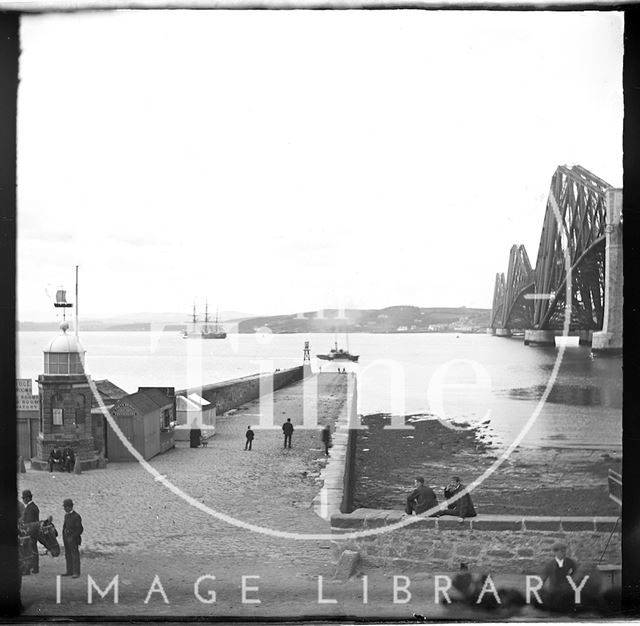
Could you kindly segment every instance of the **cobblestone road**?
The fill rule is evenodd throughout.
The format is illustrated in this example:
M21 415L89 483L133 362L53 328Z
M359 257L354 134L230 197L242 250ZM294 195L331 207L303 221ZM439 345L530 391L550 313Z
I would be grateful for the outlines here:
M43 516L52 514L59 530L63 522L62 500L71 496L84 524L82 553L84 572L90 573L91 566L104 570L104 558L123 567L135 578L137 555L144 555L146 564L153 554L161 555L163 563L175 564L176 576L185 566L202 567L215 563L247 569L258 564L262 567L294 566L302 575L325 571L330 559L329 542L285 540L244 530L218 520L190 506L159 483L137 463L110 463L107 470L86 471L81 475L32 471L19 475L19 489L30 488ZM258 430L260 403L256 401L247 404L233 414L217 418L217 433L206 448L190 449L186 443L151 460L152 466L188 494L218 511L250 523L277 530L304 533L330 533L329 524L315 513L311 504L321 487L316 475L326 461L321 447L320 429L302 430L303 383L274 392L273 415L277 430ZM333 423L345 408L346 377L338 374L320 374L318 378L318 424ZM54 560L47 557L41 575L24 578L25 590L37 584L50 567L47 562L56 561L56 573L64 571L63 557ZM294 433L292 449L284 449L281 425L288 416L297 427ZM249 424L255 428L256 436L252 451L244 451L244 432ZM148 586L148 572L139 572L141 576Z

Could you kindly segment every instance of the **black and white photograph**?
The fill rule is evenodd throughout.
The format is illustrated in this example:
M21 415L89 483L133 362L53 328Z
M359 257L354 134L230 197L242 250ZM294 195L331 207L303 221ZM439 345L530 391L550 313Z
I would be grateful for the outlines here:
M17 544L20 615L23 619L329 620L394 622L611 620L622 616L623 96L625 13L619 10L230 10L176 4L173 9L61 9L24 3L17 22L15 202L15 396Z

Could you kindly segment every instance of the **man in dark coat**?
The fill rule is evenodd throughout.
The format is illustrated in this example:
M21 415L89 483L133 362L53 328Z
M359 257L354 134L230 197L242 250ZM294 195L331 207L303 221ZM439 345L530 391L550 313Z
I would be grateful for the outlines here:
M428 510L437 506L437 498L434 492L429 486L425 486L424 482L424 478L420 476L414 479L414 484L415 488L407 498L407 502L405 511L409 516L414 512L418 515Z
M75 455L71 447L66 447L63 451L62 455L63 457L63 465L62 470L70 473L73 471L75 463Z
M290 418L287 418L287 421L282 425L282 429L284 433L284 448L291 448L291 442L292 434L294 430L293 424L291 422Z
M55 446L51 451L49 457L49 466L50 472L53 472L54 468L62 469L63 463L62 453L60 449Z
M447 510L441 511L437 515L453 515L461 518L474 517L477 515L470 496L468 493L459 498L454 502L448 505ZM444 496L446 500L450 500L466 487L461 483L459 477L454 476L444 490Z
M252 450L252 442L255 436L255 435L254 431L250 428L252 427L248 425L246 433L246 437L245 450Z
M325 455L329 457L329 450L332 446L331 439L331 432L330 427L327 423L323 429L321 435L322 441L324 445L325 449Z
M574 560L566 556L567 548L564 543L558 542L552 545L553 558L545 564L542 572L543 586L541 593L543 608L554 610L567 611L575 608L575 593L566 577L568 576L575 581L577 565Z
M29 525L29 531L33 556L31 571L36 575L39 571L39 564L38 543L37 538L39 530L39 509L32 499L32 492L27 489L22 492L22 499L25 506L22 522L25 525ZM28 574L31 572L25 572Z
M65 515L62 534L65 549L66 569L66 573L62 576L70 576L77 579L80 575L80 560L79 547L81 544L81 537L83 529L81 516L73 510L73 501L70 499L64 499L63 504Z

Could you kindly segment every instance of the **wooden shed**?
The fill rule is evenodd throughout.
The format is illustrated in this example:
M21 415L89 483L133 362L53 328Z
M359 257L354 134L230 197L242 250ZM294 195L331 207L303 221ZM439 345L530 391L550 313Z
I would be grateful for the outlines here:
M177 422L175 434L176 441L189 441L190 437L190 429L195 428L200 429L204 437L208 438L215 434L216 408L215 405L209 402L199 395L195 393L191 393L187 395L178 395L176 399L176 408Z
M147 460L175 446L174 434L175 418L175 397L169 394L171 390L164 388L144 388L135 393L123 397L116 401L110 412L123 434L141 455ZM107 429L106 454L109 461L134 461L134 458L110 426Z

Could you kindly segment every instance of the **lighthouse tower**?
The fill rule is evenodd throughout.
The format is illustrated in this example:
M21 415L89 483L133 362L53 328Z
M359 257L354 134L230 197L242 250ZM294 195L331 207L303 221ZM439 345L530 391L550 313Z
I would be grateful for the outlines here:
M81 464L82 469L92 469L98 466L98 454L94 440L91 410L92 404L92 393L89 383L90 377L85 370L85 351L77 337L68 333L69 324L64 320L60 325L60 334L53 338L44 349L44 373L38 377L38 382L40 405L40 430L37 441L37 456L31 459L31 469L49 470L48 461L52 449L70 447Z

